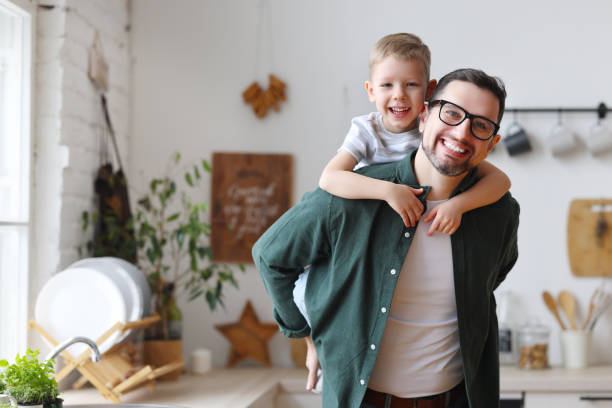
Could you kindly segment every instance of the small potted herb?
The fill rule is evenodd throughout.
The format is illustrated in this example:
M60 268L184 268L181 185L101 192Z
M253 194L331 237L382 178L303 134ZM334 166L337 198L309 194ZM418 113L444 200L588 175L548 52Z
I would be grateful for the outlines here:
M17 355L13 364L8 364L7 360L0 360L0 366L7 368L0 374L0 382L2 382L4 387L4 393L14 398L17 402L19 407L38 408L62 408L62 399L58 398L59 393L57 383L54 376L54 361L50 360L39 362L38 358L39 350L33 351L29 349L23 357Z

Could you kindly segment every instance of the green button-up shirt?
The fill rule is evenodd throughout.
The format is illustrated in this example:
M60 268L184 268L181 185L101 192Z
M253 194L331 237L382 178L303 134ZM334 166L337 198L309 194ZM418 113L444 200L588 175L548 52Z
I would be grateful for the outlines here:
M274 316L283 334L289 337L312 336L324 374L323 407L359 407L365 392L385 327L394 290L403 263L412 241L414 228L406 228L401 219L386 202L377 200L349 200L337 197L318 189L305 195L299 203L284 214L262 235L253 248L253 259L274 304ZM508 192L497 203L465 213L461 225L451 239L460 346L467 393L471 408L490 408L499 406L498 328L493 291L503 280L517 259L518 204ZM414 152L401 161L358 169L359 174L419 188L412 166ZM305 296L312 327L308 326L293 301L293 284L306 265L311 265ZM477 181L475 168L462 181L452 195L462 193ZM425 186L425 192L418 198L424 203L430 188Z

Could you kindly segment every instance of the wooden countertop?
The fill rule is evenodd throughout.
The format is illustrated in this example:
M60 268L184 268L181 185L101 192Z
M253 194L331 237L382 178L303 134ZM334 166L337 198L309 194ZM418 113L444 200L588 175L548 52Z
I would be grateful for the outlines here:
M209 373L201 376L183 375L175 382L158 382L153 390L144 387L124 395L120 401L127 403L150 403L175 405L191 408L244 408L262 406L261 401L267 398L272 401L279 392L301 395L305 398L315 398L314 394L305 391L306 370L299 368L266 368L254 367L250 368L215 369ZM612 392L612 366L595 366L584 369L572 370L561 368L551 368L543 370L526 370L515 367L501 366L501 393L524 392ZM66 408L73 404L107 402L93 387L80 390L69 390L61 393Z

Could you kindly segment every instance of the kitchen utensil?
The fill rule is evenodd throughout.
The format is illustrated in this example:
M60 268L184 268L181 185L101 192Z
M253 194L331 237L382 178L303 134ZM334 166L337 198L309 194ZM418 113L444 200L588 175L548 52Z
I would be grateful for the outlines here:
M74 267L65 270L55 275L47 281L41 290L37 298L35 308L35 320L54 338L60 342L72 337L82 336L97 339L112 326L118 322L125 322L127 318L127 312L126 303L120 289L113 279L101 272L91 268ZM104 353L116 343L121 334L118 330L99 346L100 352ZM69 348L74 356L86 350L86 346L82 344L75 344Z
M507 135L503 139L504 144L510 156L513 156L531 151L532 149L529 139L526 133L522 127L517 122L513 122L510 126L507 131Z
M566 368L573 369L577 369L584 368L588 366L591 337L591 332L585 331L566 330L561 333L561 341L563 352L564 364Z
M575 136L573 132L569 129L562 123L558 123L551 131L548 140L547 140L549 148L554 156L557 156L569 153L575 150L577 145L577 141Z
M577 330L575 319L575 300L572 294L567 291L561 290L558 296L558 302L568 319L572 330Z
M594 303L595 305L592 318L587 326L587 330L590 331L592 330L598 319L606 310L612 303L612 295L600 288L599 289L599 295L595 298Z
M588 149L593 155L604 153L612 150L612 132L599 120L590 130L588 137L585 142Z
M612 225L612 199L576 199L572 200L569 208L567 230L567 248L571 271L576 276L612 276L612 228L608 228L598 236L598 223L601 224L601 218L604 217L607 225Z
M547 307L551 312L554 316L562 329L566 331L566 327L561 318L558 311L556 303L552 295L547 291L543 291L542 293L542 297Z
M596 304L595 302L597 297L599 296L600 290L599 288L596 288L593 293L590 299L589 303L589 307L586 319L585 320L582 327L582 330L585 330L590 322Z

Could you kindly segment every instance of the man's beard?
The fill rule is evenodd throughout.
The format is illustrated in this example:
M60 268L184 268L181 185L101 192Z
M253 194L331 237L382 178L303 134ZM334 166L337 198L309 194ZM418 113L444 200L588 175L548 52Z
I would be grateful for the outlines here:
M422 147L425 154L428 159L433 166L442 174L448 176L458 176L466 172L471 169L470 163L469 159L459 163L451 160L447 160L443 161L438 158L430 147L425 145L425 143L422 143ZM434 147L437 143L437 138L434 145Z

